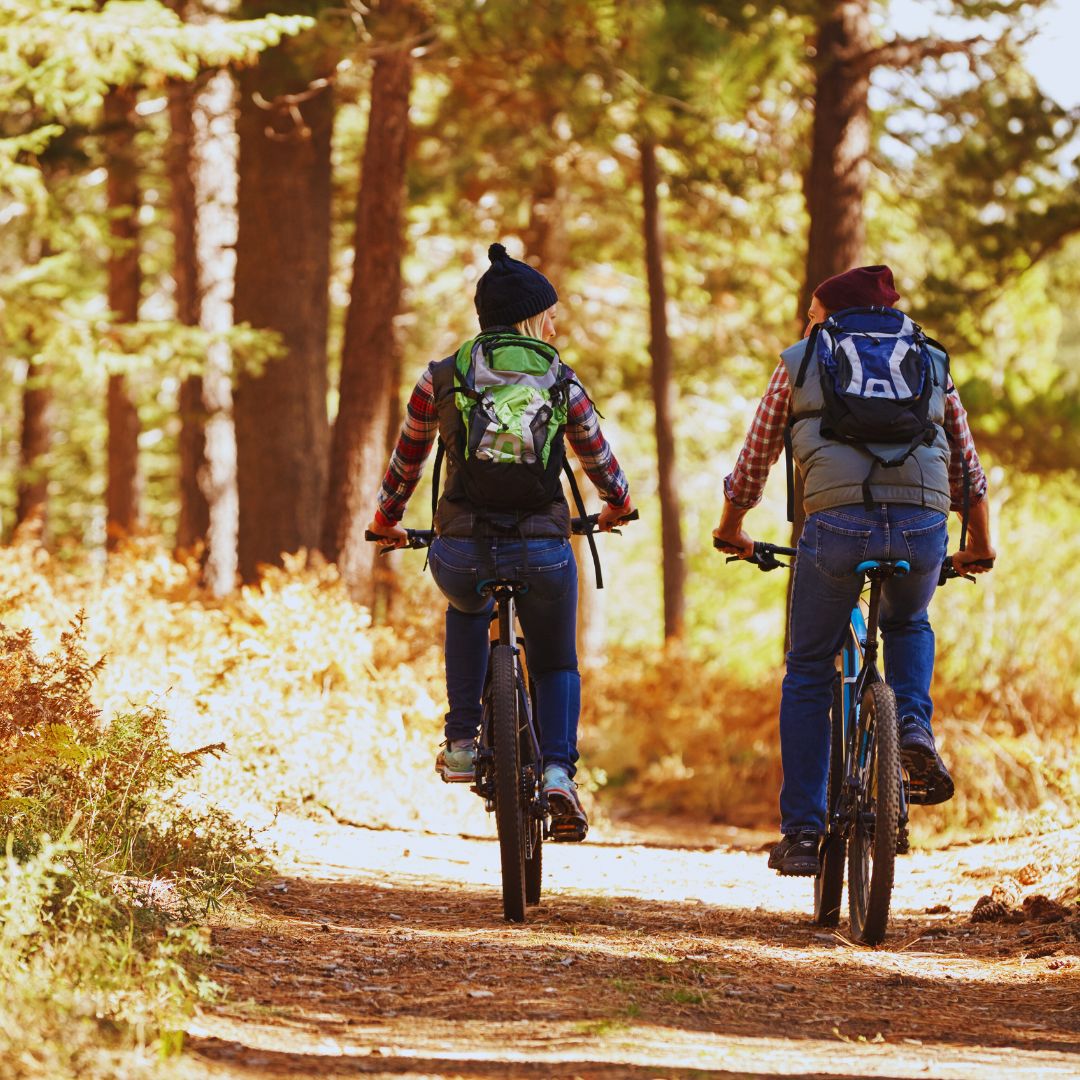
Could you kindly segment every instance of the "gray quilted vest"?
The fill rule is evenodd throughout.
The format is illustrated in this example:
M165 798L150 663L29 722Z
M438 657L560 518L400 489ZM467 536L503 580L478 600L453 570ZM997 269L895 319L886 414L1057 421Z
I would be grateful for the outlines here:
M821 436L819 416L808 416L793 421L791 433L793 455L804 485L803 507L806 514L838 507L863 505L863 483L873 459L865 450ZM876 467L869 485L874 502L921 505L948 513L951 503L948 471L950 451L943 427L946 389L948 377L946 356L938 350L930 348L936 377L927 418L938 427L933 443L920 446L900 465L893 468ZM803 340L785 350L780 356L787 370L791 391L791 415L819 412L825 405L818 365L812 361L806 366L802 386L795 385L808 342ZM882 444L880 450L885 456L892 447Z

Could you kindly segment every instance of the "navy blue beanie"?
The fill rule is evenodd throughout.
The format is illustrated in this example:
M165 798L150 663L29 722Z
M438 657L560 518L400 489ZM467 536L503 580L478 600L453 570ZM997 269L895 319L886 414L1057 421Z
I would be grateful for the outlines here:
M544 275L526 263L510 258L503 244L495 243L487 249L491 265L478 281L475 296L475 305L482 330L495 326L510 326L543 312L558 302L556 290Z

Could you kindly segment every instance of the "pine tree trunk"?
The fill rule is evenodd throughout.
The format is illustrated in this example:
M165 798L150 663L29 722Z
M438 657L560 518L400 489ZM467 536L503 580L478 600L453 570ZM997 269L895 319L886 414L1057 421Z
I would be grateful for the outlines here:
M666 318L666 291L663 273L663 237L659 196L659 180L655 140L646 136L640 143L647 275L649 289L651 378L656 420L657 459L663 557L664 632L666 641L681 640L684 630L685 602L685 565L681 531L672 412L673 399L671 347Z
M405 171L409 128L408 108L413 66L407 49L386 49L377 56L373 72L368 132L365 145L354 235L355 262L342 358L339 411L334 427L327 506L322 545L326 557L337 562L353 597L371 604L374 550L363 538L386 462L386 446L391 397L395 395L396 347L393 324L400 303L402 254L404 246Z
M167 166L172 199L173 273L177 322L189 326L200 325L201 309L197 252L197 227L198 217L194 173L193 149L194 131L192 109L196 91L190 83L172 83L169 88L169 113L171 132L167 154ZM180 505L175 544L176 552L190 552L206 544L209 527L209 504L200 482L206 463L205 408L203 402L203 381L201 373L184 377L179 394L180 431L179 438L179 487Z
M197 253L200 297L200 323L203 330L220 336L232 327L237 223L237 148L235 84L229 71L217 71L197 93L194 105L194 172L198 212ZM202 391L205 412L205 467L199 479L208 504L207 556L204 568L205 583L214 595L223 596L232 590L236 583L238 514L236 476L236 441L232 415L231 358L228 343L219 339L208 349Z
M860 263L865 243L864 202L869 170L870 134L869 103L869 73L861 62L871 43L870 0L830 0L819 17L817 45L815 105L811 162L803 184L810 222L805 279L798 315L801 320L809 306L814 288L826 278Z
M51 446L51 416L52 391L47 381L46 371L40 362L32 360L29 366L22 396L22 422L20 452L20 467L13 539L19 543L42 544L47 524L48 492L48 478L44 470L44 463Z
M281 564L282 555L318 545L325 484L328 434L326 345L328 309L332 95L329 85L313 83L318 73L311 68L311 41L295 39L261 54L258 64L240 73L238 234L234 313L237 321L280 332L285 350L259 373L241 372L236 379L234 404L239 505L239 568L244 581L255 581L260 563Z
M108 205L110 216L110 235L114 246L108 262L108 302L116 320L121 323L138 321L141 283L137 217L139 205L138 171L134 148L135 128L134 120L135 92L129 88L114 88L106 95L104 110ZM139 418L124 375L116 373L109 376L107 398L107 442L106 545L110 550L137 529L139 514L138 465Z

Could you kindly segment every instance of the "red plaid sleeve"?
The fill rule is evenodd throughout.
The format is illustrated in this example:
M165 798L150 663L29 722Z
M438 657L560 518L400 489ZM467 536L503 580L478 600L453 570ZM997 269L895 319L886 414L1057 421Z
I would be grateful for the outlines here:
M724 480L725 497L737 507L748 510L760 502L769 472L782 452L784 441L784 430L790 415L790 385L785 365L780 361L773 373L765 393L760 402L733 470Z
M976 450L964 407L955 386L951 385L946 393L944 427L950 448L949 476L951 507L954 511L963 511L963 487L964 463L967 463L969 482L969 499L971 503L977 502L986 496L988 484Z
M378 512L383 524L396 524L403 517L406 506L422 473L424 465L438 432L437 414L430 368L426 368L410 397L401 431L378 496Z
M590 480L597 488L603 500L616 507L624 506L629 496L628 482L615 456L600 427L597 411L582 387L575 381L570 385L566 430L566 437ZM567 367L567 374L576 380L572 371Z

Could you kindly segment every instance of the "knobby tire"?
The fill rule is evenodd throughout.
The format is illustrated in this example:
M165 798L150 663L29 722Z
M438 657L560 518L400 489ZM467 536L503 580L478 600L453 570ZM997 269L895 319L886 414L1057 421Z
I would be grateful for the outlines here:
M849 906L852 936L863 943L876 946L884 939L887 929L894 876L898 827L900 771L896 701L892 690L884 683L875 682L864 691L859 728L871 732L871 756L864 776L866 785L860 798L849 851ZM873 827L869 828L863 816L867 812L873 815Z
M814 881L814 920L819 926L833 927L838 926L844 883L846 840L834 826L834 818L840 798L844 775L844 712L843 708L844 688L842 673L838 670L834 680L832 709L830 715L830 750L827 789L827 831L821 846L821 867Z
M494 755L496 821L500 849L504 918L511 922L524 922L526 898L523 792L518 727L518 711L514 653L509 645L495 645L491 655L491 700Z

